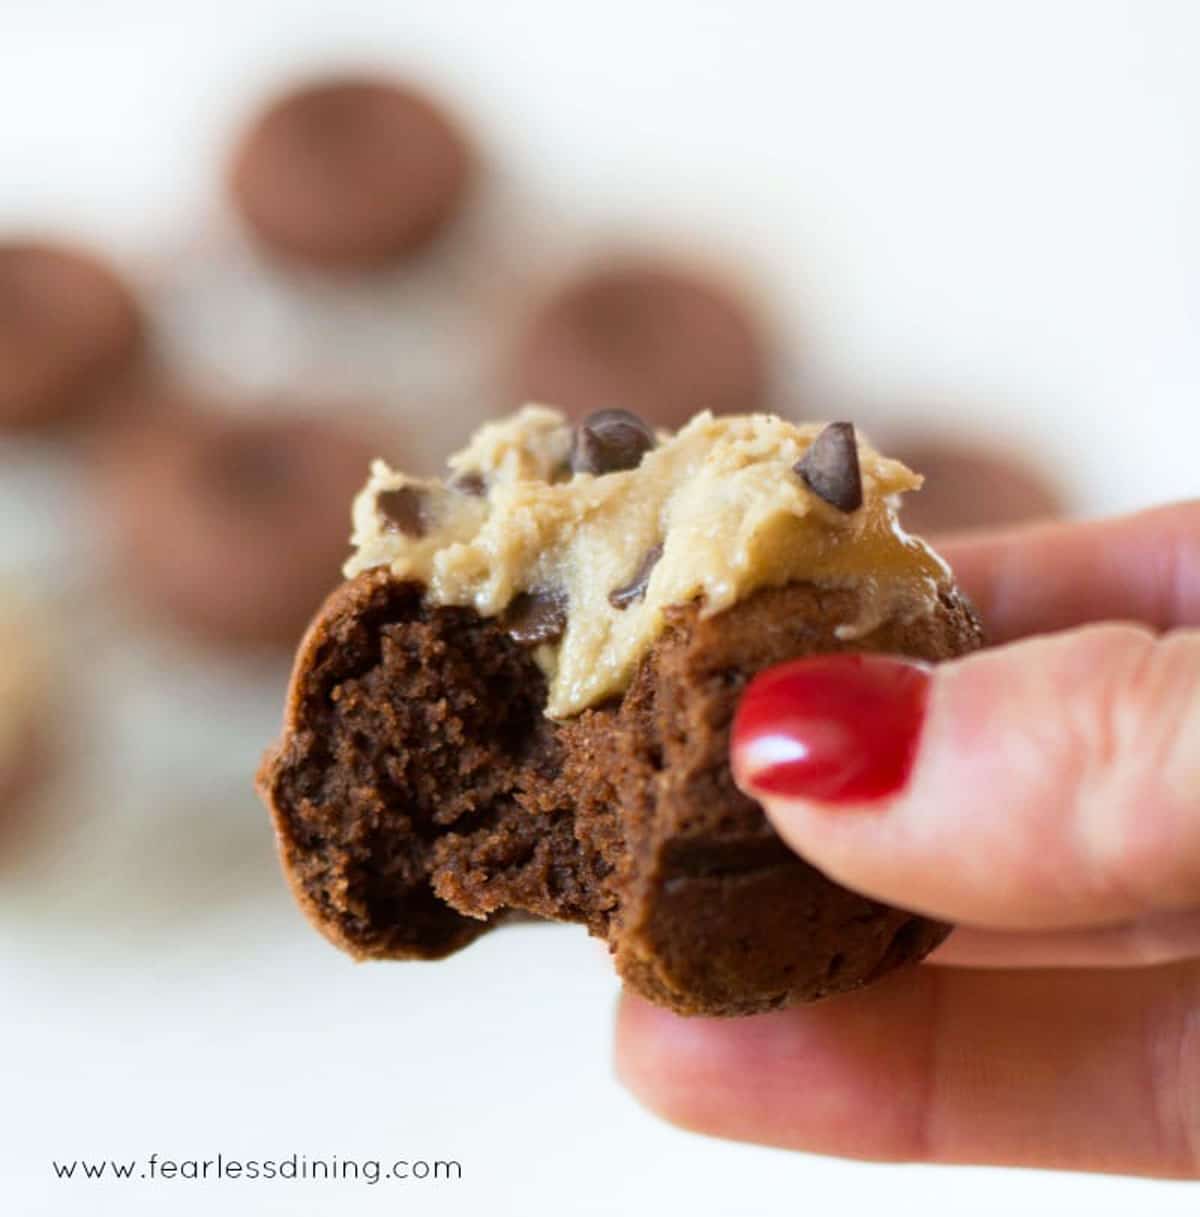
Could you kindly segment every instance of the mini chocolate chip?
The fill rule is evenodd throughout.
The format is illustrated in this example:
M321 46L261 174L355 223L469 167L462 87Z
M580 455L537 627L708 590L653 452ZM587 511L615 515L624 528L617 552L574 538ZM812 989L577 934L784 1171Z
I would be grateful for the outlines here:
M849 422L836 422L830 424L821 431L804 455L793 468L813 493L842 512L851 514L863 505L863 493L854 426Z
M636 468L645 453L655 447L656 441L652 429L635 414L621 409L606 409L589 414L575 429L569 460L572 472L582 472L598 475Z
M426 496L420 489L410 486L403 486L398 488L381 492L376 499L376 507L383 520L385 530L400 533L415 539L424 536L427 530L427 521L425 516Z
M500 624L513 640L523 645L535 645L556 640L563 634L567 623L566 599L562 592L545 590L519 594L508 606L501 618Z
M448 482L449 488L459 493L474 497L483 497L486 493L486 483L483 474L474 470L457 473Z
M624 610L632 604L644 599L651 574L663 553L663 543L658 543L646 552L633 576L629 582L611 591L608 596L609 603L618 610Z

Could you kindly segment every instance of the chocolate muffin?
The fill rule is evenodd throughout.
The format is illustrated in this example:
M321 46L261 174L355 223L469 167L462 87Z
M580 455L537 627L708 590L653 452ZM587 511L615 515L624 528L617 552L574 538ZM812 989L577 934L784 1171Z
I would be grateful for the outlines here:
M0 669L0 831L4 830L45 776L49 766L51 729L48 688L50 681L47 642L38 626L34 605L25 597L0 582L0 653L5 657Z
M204 406L188 396L165 391L156 409L131 412L130 422L97 451L95 500L112 537L116 558L135 597L188 632L212 641L248 645L292 645L336 579L331 576L346 547L345 500L361 482L373 445L359 429L302 414L237 417Z
M744 1015L857 988L925 955L948 928L845 890L797 857L779 840L757 804L735 789L728 765L729 730L741 691L758 670L797 656L839 650L889 651L938 661L980 646L980 627L940 558L896 528L890 496L920 483L907 469L858 444L851 427L797 427L772 417L697 418L674 437L657 437L630 415L610 411L573 429L554 411L530 408L484 429L453 464L448 483L406 478L378 462L355 505L355 553L345 582L318 613L297 656L281 742L265 758L258 782L274 818L285 870L302 907L329 939L360 958L431 959L452 953L515 911L582 924L607 942L623 980L647 997L684 1014Z
M136 364L144 344L143 320L135 297L115 271L96 257L76 248L41 241L0 241L0 429L31 429L82 414Z
M676 427L702 408L719 413L762 409L767 400L770 376L768 345L762 322L736 290L688 268L660 261L626 259L596 268L565 284L536 310L517 346L510 374L511 390L516 401L554 402L577 415L608 407L628 408L663 426Z
M307 83L277 100L252 125L233 156L231 190L240 213L260 241L275 253L319 268L360 270L387 266L422 249L443 231L461 209L471 181L472 153L457 125L433 101L401 82L364 76L346 76Z

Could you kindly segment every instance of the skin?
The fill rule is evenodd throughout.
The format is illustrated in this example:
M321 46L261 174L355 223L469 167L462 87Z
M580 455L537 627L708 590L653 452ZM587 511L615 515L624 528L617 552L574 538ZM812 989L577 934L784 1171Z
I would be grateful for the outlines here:
M955 540L940 546L986 621L995 648L937 668L913 772L904 790L879 802L832 806L760 795L735 749L734 773L792 847L847 886L960 925L932 959L869 990L778 1013L735 1021L683 1020L626 994L618 1016L616 1059L619 1076L646 1106L681 1126L713 1135L807 1151L874 1160L1006 1164L1195 1179L1200 1176L1200 628L1200 500L1109 521L1043 525Z

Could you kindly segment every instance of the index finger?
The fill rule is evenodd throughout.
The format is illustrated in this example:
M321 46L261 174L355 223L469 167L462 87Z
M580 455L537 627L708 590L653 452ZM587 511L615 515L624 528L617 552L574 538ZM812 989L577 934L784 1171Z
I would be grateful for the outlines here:
M960 584L976 604L991 642L998 643L1103 621L1135 621L1159 631L1200 623L1200 500L1193 500L1122 517L1077 523L1065 522L1046 523L949 541L938 548L951 565Z

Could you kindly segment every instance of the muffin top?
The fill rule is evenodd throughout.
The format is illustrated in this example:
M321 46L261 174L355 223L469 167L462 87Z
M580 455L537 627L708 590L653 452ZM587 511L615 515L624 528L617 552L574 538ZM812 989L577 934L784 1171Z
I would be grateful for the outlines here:
M530 404L508 418L483 426L463 450L450 458L447 479L414 479L377 460L353 507L355 552L344 568L347 576L385 566L398 578L421 582L432 604L469 606L484 617L496 617L515 640L533 648L548 681L547 715L564 719L622 692L666 623L668 607L698 602L705 617L725 610L761 588L801 581L857 589L858 612L837 629L844 639L864 637L888 619L932 613L950 572L938 556L896 523L897 495L920 486L921 477L863 443L850 423L796 424L772 415L697 415L676 433L655 432L634 415L618 410L598 411L574 426L557 410Z

